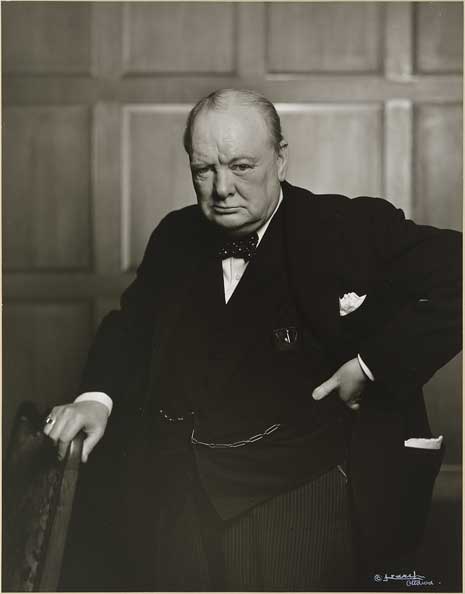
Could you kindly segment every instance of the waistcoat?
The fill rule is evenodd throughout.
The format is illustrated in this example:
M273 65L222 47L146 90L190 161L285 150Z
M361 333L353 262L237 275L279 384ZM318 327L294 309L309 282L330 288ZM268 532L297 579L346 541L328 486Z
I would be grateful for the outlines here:
M330 376L323 352L309 329L304 326L288 281L281 208L276 214L229 302L225 304L221 261L212 246L211 255L198 270L184 302L176 327L172 329L151 401L152 413L183 421L162 423L162 441L169 442L171 438L187 444L191 431L200 444L194 446L201 479L219 513L226 519L255 504L305 481L342 461L345 457L347 413L336 394L318 403L311 398L312 390ZM254 442L246 442L277 425L277 430ZM234 444L238 447L216 447ZM236 445L245 440L245 446Z

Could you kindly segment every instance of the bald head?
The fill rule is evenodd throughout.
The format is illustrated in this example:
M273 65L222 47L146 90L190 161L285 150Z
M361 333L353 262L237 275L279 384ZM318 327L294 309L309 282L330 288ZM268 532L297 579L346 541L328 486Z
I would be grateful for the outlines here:
M192 154L192 133L196 118L199 114L209 110L226 111L231 108L237 107L253 109L257 111L263 119L268 131L269 141L272 147L278 152L280 144L283 140L280 119L273 104L265 97L256 91L245 89L230 89L226 88L217 90L202 99L194 106L189 115L187 121L183 141L186 152L190 155Z

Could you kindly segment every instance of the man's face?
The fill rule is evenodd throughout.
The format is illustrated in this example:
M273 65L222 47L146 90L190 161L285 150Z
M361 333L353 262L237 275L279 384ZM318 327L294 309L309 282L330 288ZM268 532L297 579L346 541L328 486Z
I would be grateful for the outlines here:
M284 143L278 155L272 146L269 132L263 117L257 109L251 107L231 106L222 110L205 110L196 117L192 132L192 153L190 157L192 177L199 204L205 218L229 234L235 236L249 233L259 228L271 215L278 201L280 193L280 182L285 178L287 159L286 147Z

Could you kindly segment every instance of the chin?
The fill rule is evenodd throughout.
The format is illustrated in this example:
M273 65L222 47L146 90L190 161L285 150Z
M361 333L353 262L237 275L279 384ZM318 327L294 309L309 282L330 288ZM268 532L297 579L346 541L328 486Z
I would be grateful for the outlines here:
M239 231L246 225L247 225L247 221L242 217L235 215L219 215L215 213L208 217L207 217L210 221L214 225L223 229L230 232Z

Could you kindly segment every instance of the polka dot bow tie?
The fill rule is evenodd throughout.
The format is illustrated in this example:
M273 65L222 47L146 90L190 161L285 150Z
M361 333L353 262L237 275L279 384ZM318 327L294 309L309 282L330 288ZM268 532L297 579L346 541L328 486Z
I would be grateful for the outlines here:
M258 242L258 234L255 232L247 236L226 241L219 249L218 253L220 258L223 260L230 257L241 258L246 261L250 260L256 249Z

